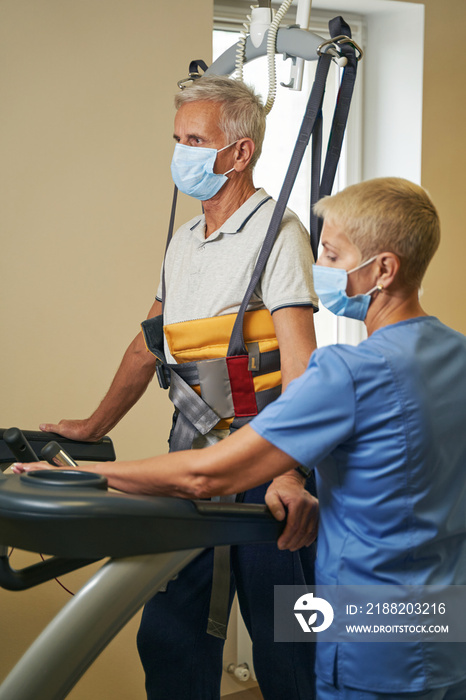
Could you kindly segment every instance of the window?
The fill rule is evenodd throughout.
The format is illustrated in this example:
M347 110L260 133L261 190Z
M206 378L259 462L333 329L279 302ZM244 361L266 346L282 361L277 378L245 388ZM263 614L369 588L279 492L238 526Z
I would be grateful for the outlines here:
M274 105L267 119L267 130L262 155L255 169L255 183L265 188L273 197L277 198L290 160L314 78L316 61L306 61L302 91L295 91L285 87L290 81L291 60L276 55L277 93ZM334 188L334 192L361 179L362 70L358 70L358 76L348 125ZM249 5L244 3L229 4L224 0L215 3L213 42L213 60L237 42L249 11ZM358 343L366 334L362 323L346 319L338 318L322 307L315 318L319 346L337 342ZM310 171L310 157L306 152L288 205L309 229ZM266 56L245 64L243 73L245 82L254 86L266 102L268 91L268 82ZM340 80L340 69L332 62L328 79L324 104L324 146L327 140ZM311 30L325 39L329 38L328 21L335 14L313 11L311 15ZM362 19L355 16L349 18L345 16L351 27L353 36L359 45L364 44ZM295 8L291 7L282 25L295 23Z

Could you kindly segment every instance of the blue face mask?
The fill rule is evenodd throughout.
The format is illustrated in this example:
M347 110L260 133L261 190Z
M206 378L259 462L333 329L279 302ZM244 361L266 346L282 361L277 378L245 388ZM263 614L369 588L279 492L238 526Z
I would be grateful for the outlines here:
M318 265L313 265L313 277L315 290L317 295L324 306L333 313L338 316L343 316L363 321L366 317L371 300L371 295L376 289L381 290L383 286L379 285L374 287L366 293L348 297L346 291L348 279L348 275L362 268L375 260L377 256L374 256L349 272L340 268L336 268Z
M180 191L202 201L210 200L218 192L228 179L226 175L234 170L234 167L223 174L217 174L213 172L215 161L218 153L235 144L236 141L221 149L217 149L182 145L184 144L176 143L171 166L171 170L173 181Z

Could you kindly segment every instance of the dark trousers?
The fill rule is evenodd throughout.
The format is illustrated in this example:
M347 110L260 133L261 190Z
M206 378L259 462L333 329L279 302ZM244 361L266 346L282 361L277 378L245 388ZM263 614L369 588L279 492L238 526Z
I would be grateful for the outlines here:
M155 596L145 606L137 640L139 653L146 675L147 700L219 700L222 668L223 641L206 633L211 589L213 553L211 549L205 551L181 571L177 579L169 583L166 591ZM231 548L231 604L236 589L243 618L253 641L253 657L255 673L265 700L311 700L315 699L314 662L315 644L274 642L274 585L301 585L314 583L314 545L296 552L280 551L275 544L236 546ZM243 502L263 503L266 487L262 486L247 492Z

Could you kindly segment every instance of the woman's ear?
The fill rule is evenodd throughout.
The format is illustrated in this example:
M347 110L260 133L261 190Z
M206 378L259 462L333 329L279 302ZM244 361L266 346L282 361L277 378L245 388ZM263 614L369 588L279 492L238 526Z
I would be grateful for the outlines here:
M246 137L238 140L235 146L235 170L238 172L244 171L249 165L255 150L255 145L252 139Z
M381 285L385 289L392 285L396 279L401 266L400 258L395 253L389 252L385 252L378 255L377 259L378 269L378 276L377 283Z

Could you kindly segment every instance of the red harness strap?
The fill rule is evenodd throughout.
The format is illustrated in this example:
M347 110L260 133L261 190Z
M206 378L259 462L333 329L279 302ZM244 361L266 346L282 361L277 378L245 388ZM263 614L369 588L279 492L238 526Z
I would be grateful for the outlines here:
M249 360L248 355L238 355L234 356L226 357L228 371L232 396L235 412L235 416L241 417L258 415L258 411L252 374L248 368Z

